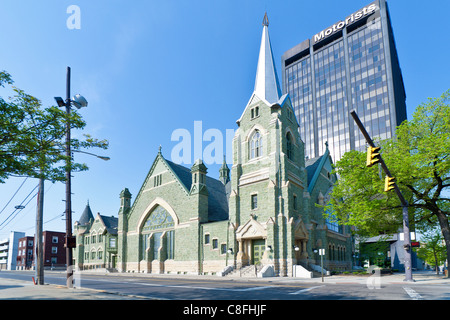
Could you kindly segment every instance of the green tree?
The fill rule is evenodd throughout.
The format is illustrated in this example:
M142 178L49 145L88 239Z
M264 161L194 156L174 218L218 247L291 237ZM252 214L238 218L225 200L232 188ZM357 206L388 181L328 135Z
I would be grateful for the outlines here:
M443 242L442 231L435 229L425 233L422 238L421 245L416 251L419 258L423 260L430 265L435 266L436 274L439 274L439 266L445 262L446 258L446 248Z
M83 129L86 124L79 113L74 110L68 115L65 111L54 106L43 108L40 100L28 94L13 85L11 75L4 71L0 71L0 88L5 88L5 84L10 86L14 95L5 100L0 94L0 183L4 183L9 176L24 176L47 179L53 182L65 180L66 163L67 157L65 153L66 147L65 143L66 125L69 120L71 129ZM88 135L84 135L84 140L71 139L70 143L72 151L95 147L108 149L108 142L104 140L97 140ZM71 161L71 170L75 172L88 170L88 166L83 163L78 163Z
M379 267L385 268L389 268L391 266L391 262L389 258L387 253L390 248L390 243L386 241L382 237L378 241L369 243L363 243L365 242L360 243L360 261L363 262L368 260L370 265L375 265Z
M448 217L450 213L450 197L445 195L450 186L450 107L449 103L450 89L440 97L434 99L430 98L424 103L418 106L411 120L403 122L396 130L396 138L377 142L380 147L383 159L394 177L402 193L409 204L410 224L418 230L427 230L439 226L445 240L447 252L447 258L450 262L450 231ZM359 233L364 236L373 236L383 233L396 233L402 226L402 209L401 204L395 192L384 192L384 172L376 165L367 169L365 164L366 158L365 152L351 151L343 155L341 160L336 163L335 170L339 178L333 189L327 209L343 224L355 226Z

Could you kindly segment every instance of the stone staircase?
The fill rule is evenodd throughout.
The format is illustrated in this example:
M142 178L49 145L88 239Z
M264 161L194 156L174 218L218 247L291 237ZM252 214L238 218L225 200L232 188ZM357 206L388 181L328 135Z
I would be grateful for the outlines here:
M234 269L225 276L228 277L233 278L244 277L257 277L258 272L264 267L261 265L247 265L249 266L238 267Z

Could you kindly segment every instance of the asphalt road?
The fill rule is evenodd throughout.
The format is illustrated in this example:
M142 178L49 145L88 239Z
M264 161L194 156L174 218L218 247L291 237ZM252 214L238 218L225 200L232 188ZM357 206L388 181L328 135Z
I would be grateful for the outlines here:
M446 283L423 283L419 285L412 283L380 283L374 286L370 286L365 282L352 282L350 277L347 282L333 283L326 277L324 282L317 281L306 281L275 278L271 280L213 278L215 277L157 277L122 274L84 274L75 279L75 285L81 287L124 295L163 300L232 300L236 301L275 300L414 300L450 300L450 286ZM0 271L0 279L5 278L32 281L33 271ZM65 272L58 272L46 271L44 281L49 284L66 285Z

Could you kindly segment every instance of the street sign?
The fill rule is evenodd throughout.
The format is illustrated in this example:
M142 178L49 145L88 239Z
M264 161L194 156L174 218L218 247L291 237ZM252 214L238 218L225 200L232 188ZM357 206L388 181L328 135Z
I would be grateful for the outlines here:
M324 256L325 254L325 249L319 249L319 254L320 256Z

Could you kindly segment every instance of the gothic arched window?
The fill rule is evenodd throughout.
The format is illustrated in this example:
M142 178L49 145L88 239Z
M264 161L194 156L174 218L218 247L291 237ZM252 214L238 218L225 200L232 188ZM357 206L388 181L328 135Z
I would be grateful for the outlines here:
M158 252L163 243L162 234L166 240L165 249L167 259L173 259L174 255L174 232L173 228L175 223L170 213L158 204L153 210L144 223L141 230L141 259L146 259L146 252L147 248L151 248L151 259L158 259Z
M253 134L250 140L250 159L253 159L262 156L262 151L263 145L262 140L262 136L258 130L256 130Z
M286 135L286 139L287 147L286 152L288 159L293 160L293 154L292 141L292 137L290 133L288 132Z

